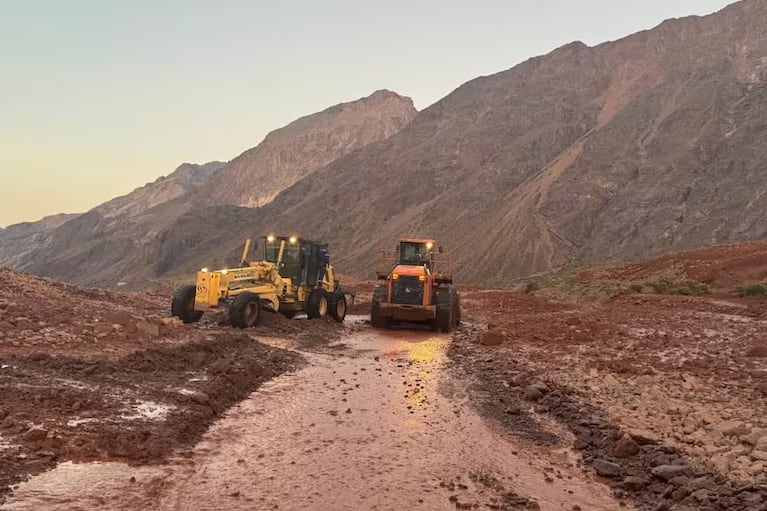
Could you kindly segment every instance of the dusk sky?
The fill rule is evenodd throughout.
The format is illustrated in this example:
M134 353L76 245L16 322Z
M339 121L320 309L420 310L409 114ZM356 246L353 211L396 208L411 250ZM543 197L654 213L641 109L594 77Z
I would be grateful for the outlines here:
M666 18L715 12L731 2L723 0L608 0L478 1L436 0L372 2L345 0L261 2L249 0L209 1L0 0L0 120L0 227L60 212L80 212L172 171L179 163L230 159L260 142L267 132L307 114L387 88L413 98L417 109L423 109L471 78L507 69L520 62L577 39L592 45L655 26Z

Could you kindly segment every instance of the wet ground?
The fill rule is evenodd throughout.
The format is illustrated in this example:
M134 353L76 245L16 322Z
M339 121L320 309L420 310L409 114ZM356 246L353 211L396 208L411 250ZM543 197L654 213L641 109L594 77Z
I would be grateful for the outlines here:
M351 319L348 334L332 345L302 350L309 363L302 369L271 380L215 423L189 456L155 466L133 467L117 463L65 463L20 485L1 509L237 509L311 509L315 510L402 509L618 509L619 505L605 485L581 469L578 457L570 448L536 446L507 434L479 417L467 391L469 384L452 369L446 353L451 339L430 332L403 330L375 331ZM285 339L260 339L269 343L293 349L300 348Z

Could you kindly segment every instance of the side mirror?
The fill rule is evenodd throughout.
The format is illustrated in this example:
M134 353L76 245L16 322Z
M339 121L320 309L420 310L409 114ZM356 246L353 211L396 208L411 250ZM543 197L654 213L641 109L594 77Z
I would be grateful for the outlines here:
M442 246L441 246L438 247L438 251L441 255L444 251Z

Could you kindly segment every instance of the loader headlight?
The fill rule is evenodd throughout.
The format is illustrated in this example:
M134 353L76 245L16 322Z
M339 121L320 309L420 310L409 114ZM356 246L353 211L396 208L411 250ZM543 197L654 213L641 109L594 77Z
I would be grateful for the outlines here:
M397 280L399 277L399 275L395 273L393 273L392 276L392 280Z
M203 267L201 270L201 272L208 272L209 270L207 267Z
M275 236L273 235L268 235L267 237L267 241L270 243L274 242L275 240Z
M426 242L426 247L429 251L430 250L433 248L433 243L429 242L427 244Z
M289 239L290 244L296 244L297 242L297 237L295 236L291 236Z
M226 275L228 273L228 269L225 268L220 271L221 274Z

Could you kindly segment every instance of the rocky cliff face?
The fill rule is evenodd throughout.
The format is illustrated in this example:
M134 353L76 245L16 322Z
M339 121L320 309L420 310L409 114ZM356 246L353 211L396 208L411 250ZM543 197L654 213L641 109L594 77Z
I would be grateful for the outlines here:
M402 235L435 236L455 255L457 275L465 281L499 285L516 277L549 269L571 260L603 260L629 258L729 241L758 239L767 236L765 217L767 177L767 1L744 0L713 15L667 21L656 28L592 48L576 42L496 75L474 79L417 116L408 126L385 141L366 146L302 180L244 220L241 228L231 223L218 242L235 244L244 233L289 228L331 242L334 259L343 271L371 275L377 251ZM174 246L163 246L164 253L174 253Z
M244 152L213 177L210 187L211 199L210 204L226 204L248 207L259 207L271 202L278 193L302 178L360 147L387 138L401 129L415 117L416 112L411 99L386 90L381 90L357 101L336 105L321 112L301 118L282 128L272 132L257 146Z

